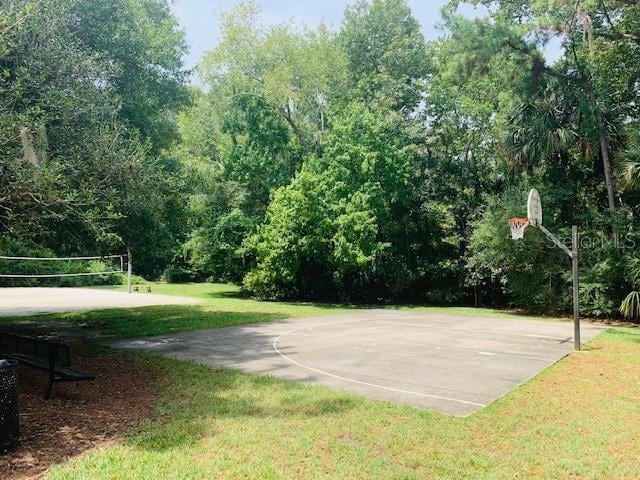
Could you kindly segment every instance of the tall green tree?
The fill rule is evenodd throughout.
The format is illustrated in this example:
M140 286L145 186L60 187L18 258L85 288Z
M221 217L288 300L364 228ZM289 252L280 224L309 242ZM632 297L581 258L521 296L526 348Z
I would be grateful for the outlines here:
M588 137L600 155L608 208L613 213L619 204L614 171L615 167L613 155L616 151L617 132L621 125L637 108L634 99L637 95L633 86L638 80L638 39L639 26L636 2L591 0L576 2L565 0L553 4L518 0L504 0L497 3L493 16L496 22L514 29L519 38L505 40L514 53L527 57L533 69L540 77L551 77L561 85L569 84L574 93L574 107L580 110L582 135ZM554 65L548 65L542 53L544 46L551 40L559 41L564 51L560 60Z
M188 92L185 86L189 73L183 66L183 57L188 48L184 36L184 32L171 12L169 2L164 0L73 0L67 14L73 24L74 34L81 43L111 66L113 73L110 79L110 84L119 104L118 116L139 132L142 138L149 141L152 155L178 141L176 112L182 109L189 100Z
M190 203L193 228L184 246L187 259L200 274L214 278L239 281L251 266L251 258L243 246L245 240L263 220L274 191L290 183L306 157L321 152L331 117L346 83L346 57L336 44L335 35L324 24L313 30L299 30L288 24L265 28L260 25L260 10L254 2L242 2L221 17L222 30L219 45L203 58L199 72L207 88L207 93L199 95L194 105L181 119L184 144L177 149L184 163L206 173L203 182L196 180Z
M221 39L217 47L205 55L200 68L200 73L204 81L211 90L216 92L215 100L223 111L234 104L239 96L259 96L288 125L299 144L307 151L314 150L327 123L327 110L344 86L346 79L346 58L341 49L336 48L335 35L323 24L316 29L300 31L287 24L266 28L260 26L260 9L254 1L241 2L231 11L221 15Z
M294 297L372 300L400 295L416 283L424 280L425 269L415 267L427 244L427 251L443 239L434 215L426 216L427 207L419 212L412 210L416 200L416 169L419 162L419 139L405 123L404 117L388 109L370 109L361 104L354 103L335 117L321 157L309 160L290 185L277 190L268 209L265 223L248 242L256 257L256 265L245 279L245 287L261 296L280 298Z
M165 1L90 2L85 0L19 0L0 3L0 215L0 232L26 244L49 247L57 253L97 252L132 247L138 254L140 273L156 274L178 240L169 240L180 228L169 208L178 189L175 165L158 157L157 153L166 143L167 129L149 130L148 125L173 124L177 106L184 104L184 72L178 64L185 44ZM130 111L149 104L155 104L136 122ZM160 89L152 71L161 76L168 89Z
M370 2L360 0L347 8L339 38L349 62L349 77L352 85L364 101L376 100L390 103L397 109L413 110L420 101L428 71L428 60L426 44L418 23L413 16L406 0L374 0Z

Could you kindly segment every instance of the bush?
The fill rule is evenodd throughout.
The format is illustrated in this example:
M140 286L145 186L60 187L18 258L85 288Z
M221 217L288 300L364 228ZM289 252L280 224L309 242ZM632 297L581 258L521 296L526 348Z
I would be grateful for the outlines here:
M231 211L221 215L205 227L201 227L193 231L184 246L184 250L188 264L193 266L194 270L218 281L239 283L247 272L249 262L243 244L244 239L255 229L255 222L248 217L239 209L235 208ZM189 268L184 268L185 272L190 272Z
M189 282L194 281L195 275L191 270L178 266L171 266L164 270L162 277L168 283L185 283Z

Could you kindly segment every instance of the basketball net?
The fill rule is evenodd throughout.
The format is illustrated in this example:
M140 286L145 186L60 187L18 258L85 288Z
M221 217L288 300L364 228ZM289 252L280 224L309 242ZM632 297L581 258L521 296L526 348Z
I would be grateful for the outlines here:
M530 225L529 219L519 218L514 218L509 220L509 224L511 232L511 236L513 240L523 240L526 228Z

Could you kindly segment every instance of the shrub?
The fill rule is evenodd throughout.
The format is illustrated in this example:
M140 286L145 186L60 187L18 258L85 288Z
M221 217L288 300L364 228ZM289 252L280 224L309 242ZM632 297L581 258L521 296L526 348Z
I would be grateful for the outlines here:
M190 282L194 280L194 274L191 270L178 266L170 266L164 271L162 276L165 281L169 283L185 283Z

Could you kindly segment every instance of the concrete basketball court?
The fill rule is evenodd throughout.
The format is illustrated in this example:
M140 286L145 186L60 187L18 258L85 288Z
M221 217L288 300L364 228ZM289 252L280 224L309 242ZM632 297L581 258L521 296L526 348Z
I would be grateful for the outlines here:
M191 304L200 303L198 299L174 296L134 293L130 294L122 292L98 289L78 288L51 288L26 287L22 288L0 288L0 316L25 316L38 314L118 308L124 308L163 305Z
M531 320L418 313L392 310L364 310L337 315L143 338L116 342L112 346L117 349L150 351L207 365L229 367L252 373L269 374L283 379L320 384L383 400L387 400L458 416L466 416L489 404L571 352L573 348L573 323L548 322ZM582 331L583 341L589 341L603 330L584 324Z

